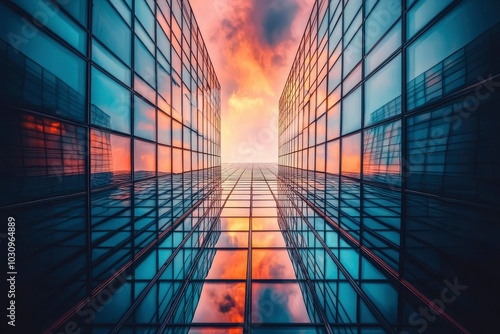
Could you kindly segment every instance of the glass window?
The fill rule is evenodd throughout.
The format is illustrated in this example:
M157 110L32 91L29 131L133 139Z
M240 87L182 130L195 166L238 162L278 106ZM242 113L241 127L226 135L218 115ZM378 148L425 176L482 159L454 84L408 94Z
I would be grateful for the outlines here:
M355 177L359 178L360 174L361 148L361 135L362 134L358 133L353 135L342 138L342 150L341 152L342 156L341 167L342 175L347 176Z
M65 0L56 0L61 7L62 7L76 19L84 26L86 27L87 25L87 16L88 0L71 1Z
M142 179L155 176L156 166L156 146L155 144L136 139L134 142L134 180Z
M401 46L401 20L395 26L382 40L367 56L365 59L365 75L369 74L372 71L382 63L390 55L398 48Z
M86 32L81 28L63 12L59 10L56 6L47 1L17 0L12 0L40 21L42 25L47 27L65 40L70 44L84 54L86 50Z
M355 91L345 98L342 102L342 134L349 133L358 129L361 127L361 87L358 87Z
M130 29L119 14L118 14L106 0L94 0L93 5L93 34L105 45L109 48L121 59L129 66L131 63L131 33Z
M134 64L135 72L139 74L150 86L154 87L156 86L155 69L155 62L154 58L141 41L136 37L135 40L135 55Z
M26 26L23 19L15 12L4 4L0 4L0 37L14 48L28 57L50 74L57 77L83 97L86 91L85 74L86 69L85 61L51 38L41 30L37 30L36 36L30 39L26 43L24 37L26 29L36 29L35 27ZM50 52L41 52L41 50L50 50Z
M401 15L401 1L387 0L380 0L366 20L365 25L365 46L367 50L371 49L373 46L389 28Z
M480 7L475 0L464 0L449 13L409 47L407 52L408 56L408 71L407 80L410 81L416 78L417 76L438 64L448 56L460 49L494 24L500 20L500 16L496 15L500 10L500 2L493 0L483 0Z
M130 86L131 82L131 73L130 69L126 66L116 57L106 49L97 41L93 38L92 45L92 57L93 61L105 69L117 78L128 86Z
M359 63L359 64L349 75L343 82L343 94L345 95L349 93L361 80L362 76L362 63Z
M382 68L369 79L365 84L365 125L369 125L383 120L401 113L401 89L402 85L401 70L401 55L398 56Z
M327 145L327 164L326 169L327 167L327 173L334 174L339 174L340 162L340 140L333 140L335 141L328 142Z
M131 116L130 93L128 90L107 76L102 72L93 67L92 70L92 90L91 101L92 105L91 120L93 124L130 134L131 128Z
M148 6L144 0L135 0L135 13L139 21L135 20L136 24L140 23L146 30L151 37L154 38L154 28L155 22L153 14Z
M342 72L342 57L340 57L332 68L329 70L328 75L328 91L330 94L333 90L335 88L339 85L341 81L342 75L341 70Z
M328 128L327 133L327 140L329 140L337 138L340 136L340 103L338 103L328 111L327 116L327 124Z
M169 145L171 145L171 136L172 132L171 117L163 112L159 111L158 114L158 142Z
M172 145L178 147L182 147L182 124L174 120L172 122L173 127L172 136Z
M168 146L158 145L158 172L161 173L168 173L168 174L172 172L172 162L171 151L171 147Z
M364 179L382 182L397 186L400 186L401 156L401 120L365 130L364 141L363 175Z
M156 111L155 107L146 102L139 97L135 96L134 105L134 135L146 139L152 140L156 140Z
M315 156L316 160L315 170L319 172L325 172L325 167L326 169L325 162L325 144L320 144L322 145L318 145L316 148Z
M451 3L455 0L440 0L436 1L428 0L429 1L419 0L410 10L407 15L407 35L408 39L410 38L423 27L439 13Z
M353 39L346 48L343 54L343 58L344 62L343 67L343 77L345 78L349 73L358 63L361 60L363 48L362 39L362 29L360 29Z
M91 180L93 188L107 185L118 182L130 180L131 164L131 155L130 138L116 135L107 132L91 129Z

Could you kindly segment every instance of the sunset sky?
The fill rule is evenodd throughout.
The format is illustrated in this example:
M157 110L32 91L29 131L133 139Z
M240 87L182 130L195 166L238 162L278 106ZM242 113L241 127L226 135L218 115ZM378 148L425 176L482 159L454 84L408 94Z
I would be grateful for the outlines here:
M202 33L222 88L221 96L222 104L222 162L277 162L278 128L278 102L312 8L314 0L216 0L212 1L200 0L189 0Z

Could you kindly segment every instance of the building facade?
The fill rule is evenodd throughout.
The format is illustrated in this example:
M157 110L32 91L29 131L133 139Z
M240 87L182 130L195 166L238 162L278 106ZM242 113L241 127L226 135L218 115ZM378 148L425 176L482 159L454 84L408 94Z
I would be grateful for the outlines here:
M298 246L312 283L322 301L334 333L396 332L401 333L451 333L488 332L494 327L496 291L495 285L500 275L498 267L498 206L500 202L497 147L500 143L498 106L500 101L500 22L498 1L405 1L317 0L315 4L280 100L279 133L279 206L283 208L286 225L290 230L290 241Z
M200 237L193 226L204 226L212 223L215 213L213 207L220 195L220 86L201 34L188 1L105 0L81 1L12 0L0 2L0 70L2 81L0 89L1 119L0 205L3 216L16 219L16 276L17 329L19 333L63 332L73 333L77 328L90 331L87 327L102 316L109 321L119 316L119 312L99 312L116 289L126 291L113 301L127 307L122 298L126 295L133 299L145 289L150 275L159 273L161 265L151 271L134 274L133 268L146 259L154 249L162 255L156 261L170 261L168 256L175 248L168 236L177 235L173 230L193 230L196 240ZM187 257L174 265L188 271L192 264ZM178 285L164 290L173 293Z

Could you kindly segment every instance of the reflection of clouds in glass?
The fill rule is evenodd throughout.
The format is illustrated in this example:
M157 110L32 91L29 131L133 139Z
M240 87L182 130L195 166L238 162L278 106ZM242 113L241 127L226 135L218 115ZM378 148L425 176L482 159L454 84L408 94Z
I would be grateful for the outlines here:
M274 218L253 218L252 221L252 229L255 230L279 230L279 227L277 219L277 218L272 217Z
M221 247L233 247L237 248L246 247L248 246L248 233L244 232L222 232L219 237L216 247L220 248Z
M193 322L235 322L239 323L243 322L244 316L245 288L245 283L205 283L203 287L198 305L193 318Z
M218 250L213 260L212 265L206 279L246 279L247 257L247 250L239 250L235 251L231 250Z
M252 274L253 278L266 279L297 279L287 251L285 250L269 250L265 249L259 250L252 250Z
M110 138L111 144L112 167L112 171L116 172L119 171L127 171L127 172L131 170L130 153L130 140L131 139L111 134Z
M247 218L233 217L229 217L225 218L221 218L221 230L238 231L248 231L249 225L249 219Z
M310 322L300 288L299 284L295 283L254 283L252 286L252 297L253 301L252 310L252 321L259 323L295 323L299 322L306 323Z
M254 232L252 236L252 246L257 247L285 247L285 242L283 236L281 232Z

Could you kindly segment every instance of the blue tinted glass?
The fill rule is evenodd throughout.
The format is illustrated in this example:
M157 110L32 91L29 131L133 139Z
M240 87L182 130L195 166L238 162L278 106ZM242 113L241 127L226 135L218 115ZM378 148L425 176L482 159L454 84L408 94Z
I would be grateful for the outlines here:
M361 127L361 86L343 100L342 105L342 135L356 130Z
M376 47L372 49L365 59L365 75L369 74L373 70L378 66L392 53L399 47L401 46L401 20L395 26L381 41Z
M396 186L400 186L401 160L401 120L396 122L388 123L372 128L365 130L364 141L363 165L364 178L369 180L382 182L388 184Z
M343 56L344 63L343 70L343 77L345 78L349 73L358 63L362 57L363 46L362 37L362 29L360 29L344 51Z
M130 86L131 80L131 73L130 69L119 60L111 53L107 50L106 50L98 41L94 40L92 42L92 59L99 65L108 71L118 79L124 83L128 86Z
M15 12L1 3L0 8L0 34L1 38L13 47L24 54L53 75L57 77L74 90L85 97L85 62L46 34L42 31L37 29L34 25L30 26L28 21L23 19ZM26 29L33 29L37 31L36 35L32 38L28 40L22 37ZM42 52L42 50L50 50L50 52Z
M369 15L366 20L365 25L366 34L365 39L365 46L367 50L371 49L372 47L389 28L401 15L401 2L392 0L380 0L373 10Z
M86 32L81 28L55 5L48 1L16 0L12 0L15 2L28 12L35 17L44 25L53 31L81 52L85 54L86 46Z
M131 118L130 92L125 88L110 78L100 71L93 67L92 70L92 96L91 101L92 105L91 122L97 125L109 128L126 133L130 133L131 126L130 122Z
M402 84L401 71L401 55L398 56L372 76L365 84L365 125L373 124L389 117L397 115L401 112L401 88Z
M460 49L494 24L500 20L500 16L496 15L500 10L500 2L493 0L485 0L481 2L481 6L477 6L477 2L470 0L465 0L455 7L452 11L436 24L408 48L408 71L407 80L409 81L438 64L448 56Z
M410 38L441 11L447 6L455 0L424 1L420 0L410 10L407 15L407 37Z
M106 0L95 0L93 4L93 34L117 55L121 59L127 64L130 65L131 61L131 33L130 29L119 14L116 12Z
M88 0L71 1L65 0L56 0L60 6L64 8L67 11L84 26L87 26L87 16Z
M144 0L136 0L135 3L136 10L135 13L139 21L135 20L136 24L140 23L146 30L151 37L154 38L154 28L155 22L154 17L150 9Z
M134 102L134 135L147 139L152 140L156 140L156 109L151 105L140 98L136 96Z
M155 70L155 62L154 58L151 54L141 42L137 37L135 40L135 55L134 64L135 70L147 83L153 87L157 86L156 85Z

